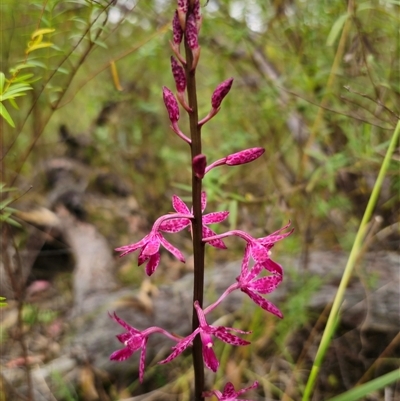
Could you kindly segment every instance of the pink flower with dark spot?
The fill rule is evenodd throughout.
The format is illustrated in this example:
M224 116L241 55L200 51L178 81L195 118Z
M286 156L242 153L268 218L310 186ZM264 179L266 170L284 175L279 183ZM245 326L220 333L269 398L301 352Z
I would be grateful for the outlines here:
M263 263L257 263L249 270L250 248L247 244L242 264L240 276L236 279L239 285L240 290L247 294L253 301L265 310L281 318L283 318L281 311L271 302L264 298L258 294L267 294L273 292L282 281L282 268L277 263L273 262L273 266L274 274L265 277L257 278L263 268L267 263L272 262L270 259Z
M214 231L207 227L208 224L213 224L222 222L228 217L229 213L228 211L223 211L221 212L214 212L203 215L202 220L203 225L202 230L203 238L214 236L217 234ZM174 218L165 221L160 226L160 230L169 233L176 233L189 226L191 227L191 220L184 218ZM182 199L175 195L172 196L172 205L176 212L187 215L192 213ZM226 249L225 243L219 239L208 241L208 243L214 247L222 249ZM207 204L206 194L203 190L201 200L201 204L202 212L204 212Z
M174 15L174 17L172 21L173 37L173 44L178 47L182 41L183 35L183 30L181 26L179 16L177 10Z
M111 354L110 360L119 361L123 361L130 357L135 352L141 349L141 352L139 368L139 378L140 382L143 382L145 363L146 347L149 336L154 333L161 333L177 342L180 339L172 335L162 328L156 327L151 327L141 332L128 324L114 313L113 315L109 314L112 319L113 319L127 331L116 336L119 341L125 345L125 348L118 350Z
M229 382L226 384L222 393L218 390L213 390L205 392L203 392L203 396L206 397L210 397L214 395L217 397L218 401L250 401L252 400L243 399L239 400L237 397L251 389L255 388L258 386L258 382L256 380L252 385L243 389L236 391L235 390L233 384Z
M191 334L179 342L173 347L173 351L171 355L158 363L163 364L170 362L178 356L187 348L191 345L197 334L200 334L202 343L203 357L206 367L215 372L218 370L219 363L213 350L213 344L211 334L226 343L237 346L242 346L250 344L250 342L244 340L228 332L233 331L245 334L252 333L232 328L219 326L217 327L208 325L203 311L199 305L198 300L193 303L199 319L199 327Z

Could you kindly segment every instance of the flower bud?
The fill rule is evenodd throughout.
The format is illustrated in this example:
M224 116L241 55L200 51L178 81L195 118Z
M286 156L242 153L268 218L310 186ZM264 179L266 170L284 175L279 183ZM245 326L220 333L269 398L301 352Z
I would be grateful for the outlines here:
M197 31L198 31L199 33L202 22L202 19L200 7L200 0L195 0L194 3L193 10L193 14L195 18Z
M197 178L198 177L200 179L204 178L207 160L206 162L206 156L203 154L198 154L200 155L196 155L193 159L192 166L193 164L193 170Z
M174 17L172 21L173 37L173 42L175 46L179 46L182 41L183 36L183 32L179 19L178 12L176 11L174 15Z
M218 109L220 106L222 101L226 95L227 95L231 88L233 82L233 78L231 78L224 81L218 85L214 92L212 96L211 102L212 106L214 109Z
M186 88L186 77L185 72L183 68L173 56L171 56L171 67L176 86L176 88L178 92L184 92Z
M190 14L187 19L186 30L186 36L187 42L191 50L197 49L199 47L198 42L198 32L197 30L195 18L193 14Z
M173 123L178 121L180 116L178 103L174 95L171 90L164 86L163 89L163 96L164 102L168 112L171 122Z
M231 166L245 164L251 162L256 159L260 157L265 151L265 149L264 148L256 147L257 148L252 148L246 149L241 151L227 156L225 163L227 165Z
M180 25L183 31L185 29L186 19L186 17L188 9L188 0L178 0L177 3L177 7L178 5L177 11L180 23Z

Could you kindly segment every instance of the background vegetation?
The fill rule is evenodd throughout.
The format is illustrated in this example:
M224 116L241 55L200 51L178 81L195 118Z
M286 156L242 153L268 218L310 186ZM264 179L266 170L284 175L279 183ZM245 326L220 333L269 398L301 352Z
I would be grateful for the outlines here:
M242 226L256 235L273 231L290 219L297 233L280 245L281 252L301 253L305 262L309 248L350 250L353 240L400 113L400 6L398 1L357 0L273 0L209 0L202 9L204 16L201 39L202 53L197 75L200 110L208 112L212 91L219 82L231 76L236 79L219 115L203 129L204 149L210 161L245 147L260 146L266 147L266 156L252 165L239 169L214 169L205 181L210 207L231 210L230 224ZM2 106L3 112L1 150L2 195L6 197L11 193L7 188L18 187L18 200L11 204L16 208L45 203L41 170L43 161L64 154L68 138L73 137L78 142L74 156L94 169L116 174L127 183L150 222L162 211L169 211L171 194L187 195L190 171L182 166L189 165L187 148L170 130L161 94L162 85L174 87L169 65L170 17L175 6L175 1L159 0L137 1L52 0L34 1L1 0L1 70L4 74ZM397 151L391 161L376 212L381 218L372 247L396 250L398 244L399 176ZM125 242L116 231L112 213L107 217L98 213L92 216L115 246ZM70 136L60 135L60 126L65 126Z

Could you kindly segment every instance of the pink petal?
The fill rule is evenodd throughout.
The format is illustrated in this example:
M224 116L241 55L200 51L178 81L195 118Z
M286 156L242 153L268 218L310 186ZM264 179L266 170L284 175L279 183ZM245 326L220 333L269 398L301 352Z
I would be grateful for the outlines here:
M249 269L250 251L250 246L247 242L244 255L242 262L241 269L241 276L247 277L249 273Z
M250 245L250 251L253 258L257 263L265 262L269 257L268 252L262 245L257 242L253 241Z
M176 344L173 348L174 351L165 359L157 363L161 364L165 364L171 361L181 354L187 348L192 345L192 343L195 337L198 333L199 332L199 328L198 328L191 334Z
M241 288L241 290L247 294L253 301L265 310L275 315L280 318L283 318L283 315L281 311L271 302L265 299L259 295L250 290L246 288Z
M272 273L275 273L280 275L283 276L283 269L281 265L277 263L270 259L268 259L262 263L262 265L264 268Z
M252 282L248 284L248 288L253 290L261 294L267 294L273 292L282 281L282 277L281 276L273 275L274 276L263 277Z
M176 233L182 230L191 224L189 219L177 218L173 218L175 219L171 219L163 221L159 227L159 230L164 232L171 233Z
M212 347L207 347L203 346L203 357L206 367L214 372L216 372L219 366L219 362Z
M141 384L143 381L145 366L146 348L148 337L144 337L142 342L141 347L142 348L139 365L139 380Z
M256 380L252 385L243 389L237 391L236 396L238 396L246 392L251 389L258 387L258 383ZM242 400L245 401L247 400Z
M114 249L119 252L123 252L120 256L120 257L132 252L144 246L148 242L150 235L148 234L141 240L139 242L127 245L117 248Z
M161 242L164 247L179 260L184 263L185 263L185 259L182 253L165 239L165 238L161 236Z
M237 346L241 346L248 345L251 343L249 342L229 333L224 327L218 327L213 333L214 337L215 336L226 343Z
M228 382L225 386L223 392L223 396L226 397L233 397L237 395L237 393L235 391L234 387L232 383Z
M227 249L226 245L224 243L221 239L215 239L213 240L207 242L207 243L212 246L221 249ZM216 233L207 227L203 225L202 230L202 234L203 238L211 237L212 236L216 235Z
M119 361L123 361L130 357L133 353L128 347L126 347L124 348L116 351L111 354L109 358L111 360Z
M201 209L203 213L206 208L207 204L207 196L205 191L202 191L201 196Z
M229 155L226 159L226 164L231 166L245 164L251 162L256 159L260 157L265 151L265 149L261 148L257 147L259 148L254 148L246 149L236 153Z
M158 251L157 253L151 256L146 266L146 274L149 276L151 276L155 271L159 264L160 260L160 254Z
M182 200L181 198L176 195L173 195L172 200L172 205L176 212L184 214L191 214L190 210Z
M223 211L219 212L215 212L209 213L203 216L202 220L203 224L212 224L219 223L223 221L228 217L229 213L229 211Z
M152 237L148 242L147 245L143 248L142 253L143 256L149 256L153 255L159 251L160 245L160 239L161 235L159 234L157 234L153 236Z
M131 326L123 320L116 315L115 311L113 315L109 314L109 316L123 327L127 330L127 331L132 332L139 334L141 332Z

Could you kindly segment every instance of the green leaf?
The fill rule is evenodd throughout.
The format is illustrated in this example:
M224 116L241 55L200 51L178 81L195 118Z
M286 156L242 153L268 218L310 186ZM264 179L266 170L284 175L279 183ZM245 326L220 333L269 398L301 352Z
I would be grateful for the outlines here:
M0 114L7 122L11 127L15 128L15 124L12 119L4 105L0 102Z
M342 29L344 24L348 17L347 13L338 18L333 25L327 39L326 44L328 46L332 46L336 40L339 34Z
M383 388L400 379L400 369L391 372L377 378L371 381L356 387L340 395L330 399L327 401L356 401L361 399L365 397L369 394L373 392Z
M0 93L3 93L4 85L5 81L5 77L4 73L0 72Z

